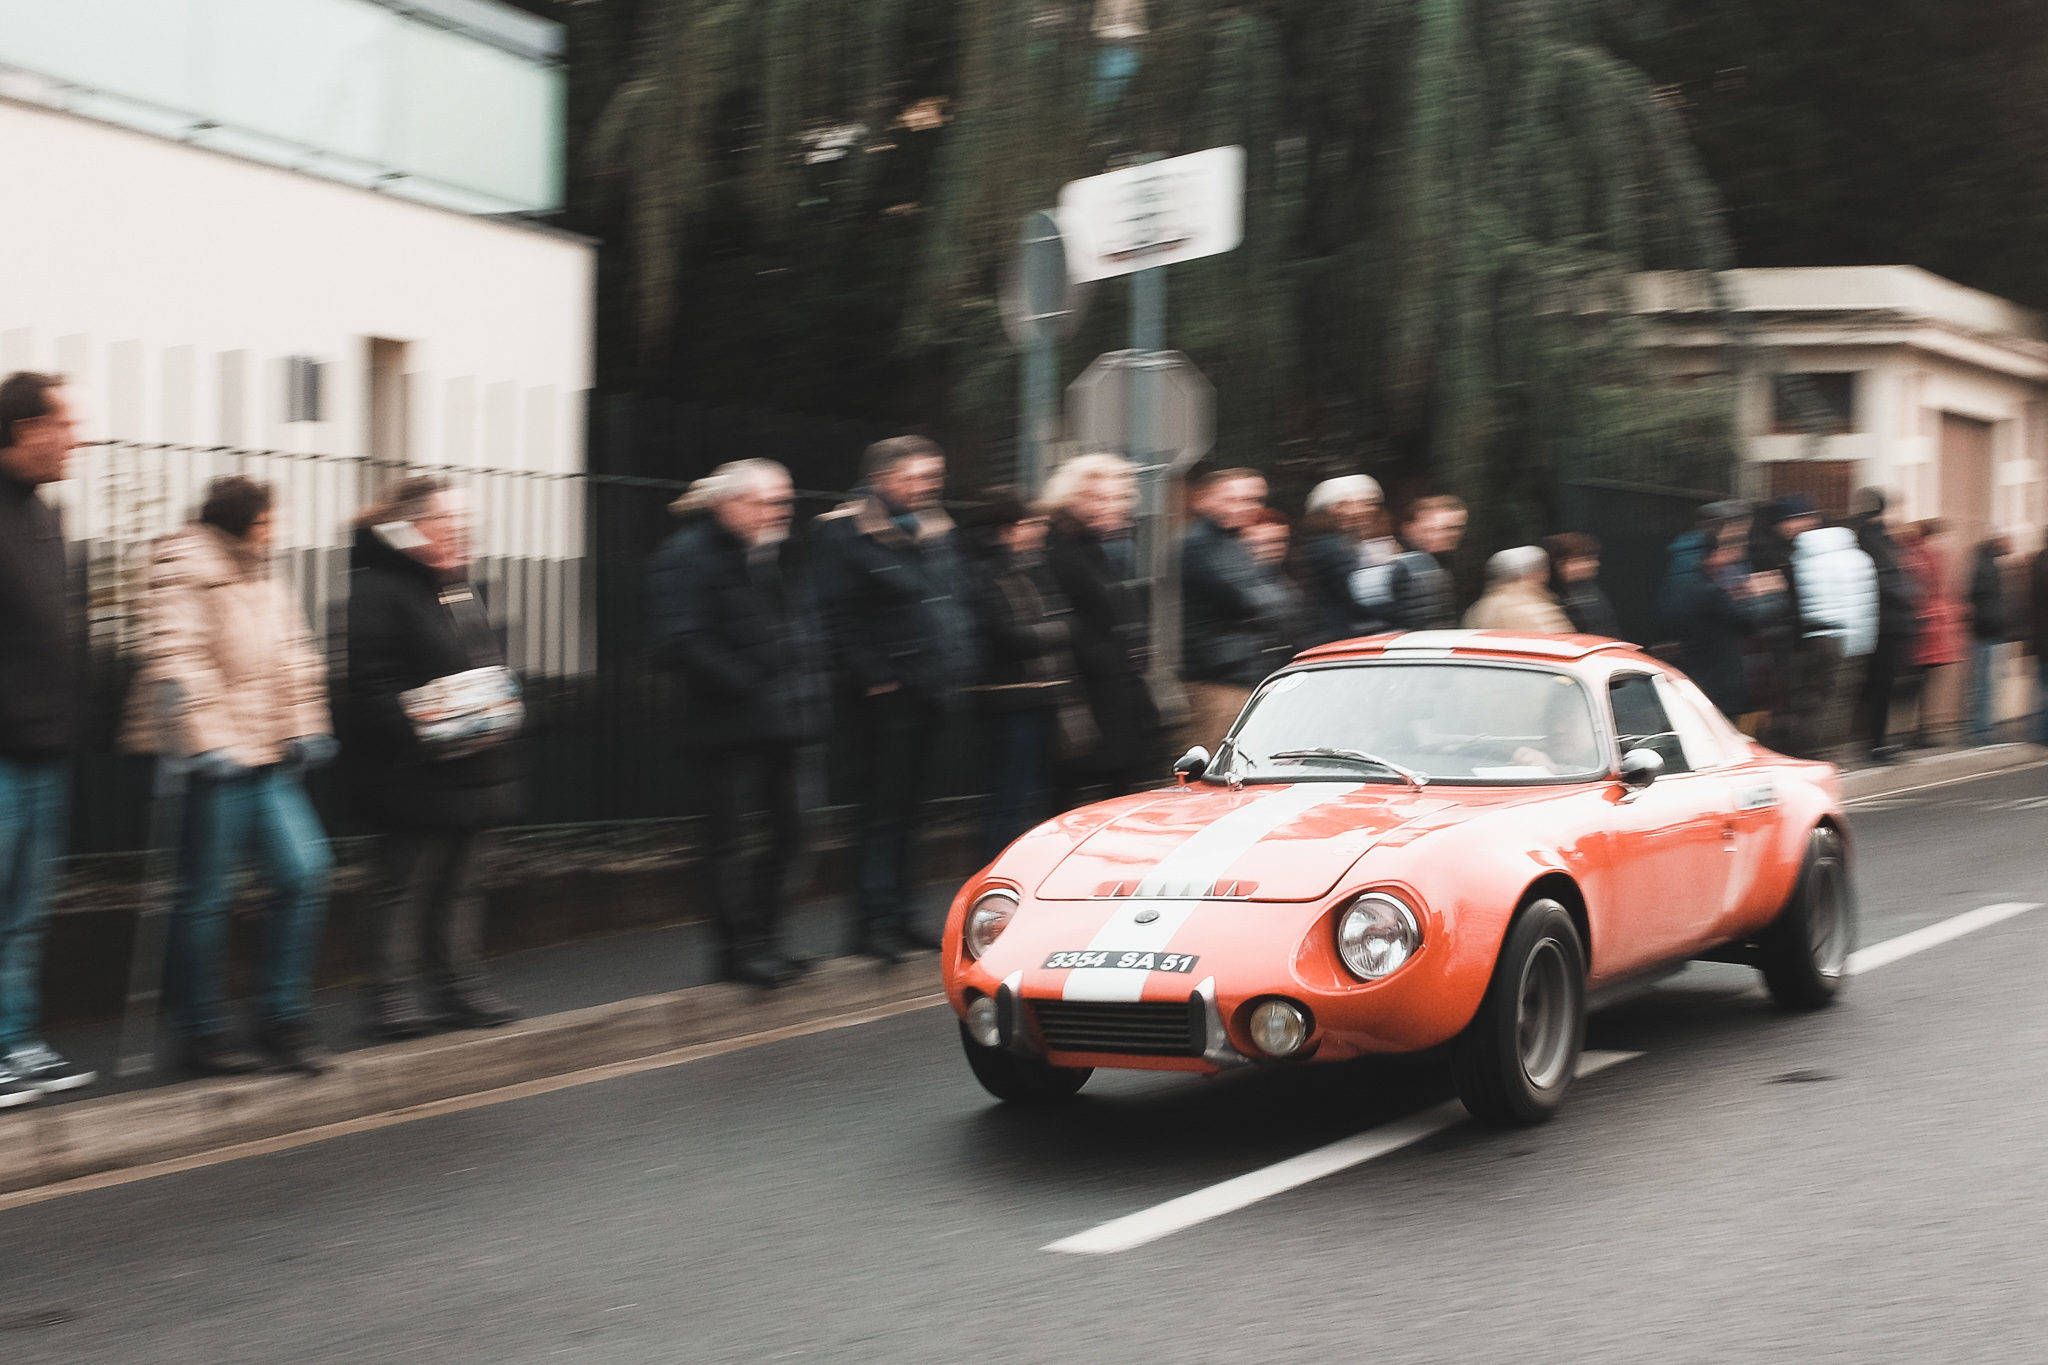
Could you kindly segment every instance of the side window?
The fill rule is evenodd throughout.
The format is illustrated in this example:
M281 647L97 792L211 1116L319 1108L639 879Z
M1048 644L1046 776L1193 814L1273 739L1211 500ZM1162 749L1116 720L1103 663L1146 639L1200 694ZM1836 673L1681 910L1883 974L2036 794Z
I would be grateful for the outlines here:
M1691 771L1686 749L1670 720L1653 678L1645 674L1621 674L1609 682L1609 698L1621 751L1639 747L1652 749L1663 759L1667 774Z
M1694 770L1717 767L1740 761L1747 756L1747 746L1693 684L1659 676L1657 686L1689 759L1689 766Z

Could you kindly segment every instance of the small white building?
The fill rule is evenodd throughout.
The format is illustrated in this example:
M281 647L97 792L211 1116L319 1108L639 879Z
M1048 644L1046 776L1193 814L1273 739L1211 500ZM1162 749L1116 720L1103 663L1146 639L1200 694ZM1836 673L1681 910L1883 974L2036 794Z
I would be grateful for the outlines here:
M1798 491L1839 516L1856 487L1887 489L1897 520L1941 519L1953 591L1966 586L1972 549L1996 527L2024 554L2041 547L2048 514L2048 325L2040 314L1910 266L1740 269L1720 275L1721 301L1698 275L1652 273L1637 278L1637 304L1661 370L1675 377L1727 372L1735 366L1730 331L1743 331L1749 352L1738 421L1746 452L1741 491L1758 499ZM2022 669L2013 666L2001 705L2008 716L2031 708Z
M0 0L0 258L9 264L0 300L0 370L60 370L86 393L90 434L115 443L84 452L64 499L71 529L103 564L185 514L208 476L236 466L276 478L286 495L286 545L312 552L339 550L347 517L402 465L521 471L519 516L480 511L481 554L508 560L579 560L584 550L580 486L533 476L581 474L593 345L594 247L537 220L560 206L563 87L559 27L489 0ZM333 554L295 559L316 613L331 590ZM509 478L467 479L485 503Z

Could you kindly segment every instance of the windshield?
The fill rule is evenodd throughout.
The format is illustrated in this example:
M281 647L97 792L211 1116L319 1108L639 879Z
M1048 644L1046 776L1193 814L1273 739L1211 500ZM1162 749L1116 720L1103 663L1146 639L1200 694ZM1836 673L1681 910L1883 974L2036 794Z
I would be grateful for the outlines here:
M1210 774L1219 780L1299 781L1311 778L1399 782L1425 780L1507 783L1586 779L1609 771L1587 690L1573 677L1554 670L1482 663L1403 662L1361 664L1306 670L1272 679L1256 693Z

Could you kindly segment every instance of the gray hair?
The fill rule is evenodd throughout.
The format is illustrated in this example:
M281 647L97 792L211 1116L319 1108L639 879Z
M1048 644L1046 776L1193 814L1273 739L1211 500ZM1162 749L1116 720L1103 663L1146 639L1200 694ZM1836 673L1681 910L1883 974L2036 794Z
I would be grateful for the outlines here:
M670 510L678 516L713 507L736 496L755 491L772 482L785 482L791 479L786 467L778 462L763 458L749 458L721 464L704 477L693 482L684 494L671 503Z
M1357 500L1380 504L1385 503L1381 485L1368 475L1355 474L1327 479L1316 485L1309 493L1304 510L1307 515L1314 515L1341 502Z
M1524 545L1501 550L1488 559L1487 576L1489 585L1497 585L1523 579L1540 568L1548 568L1549 555L1541 547Z
M1121 456L1110 453L1089 453L1070 458L1055 469L1045 485L1042 501L1048 508L1068 508L1092 485L1100 481L1112 479L1127 484L1135 484L1136 468Z

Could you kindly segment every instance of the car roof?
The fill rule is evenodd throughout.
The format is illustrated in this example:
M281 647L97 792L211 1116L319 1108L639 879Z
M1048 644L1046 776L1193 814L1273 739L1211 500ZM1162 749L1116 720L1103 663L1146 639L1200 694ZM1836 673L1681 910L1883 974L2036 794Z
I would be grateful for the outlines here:
M1389 657L1511 658L1557 662L1579 662L1597 655L1619 655L1646 662L1656 662L1636 644L1592 635L1546 635L1484 630L1451 629L1398 632L1328 643L1300 653L1294 663Z

